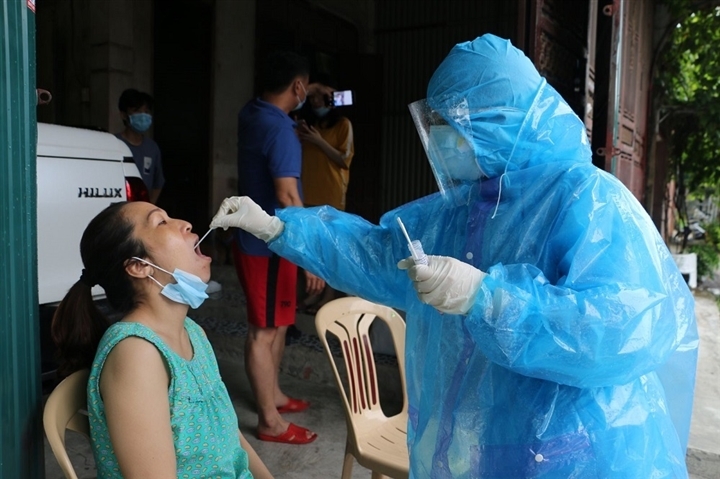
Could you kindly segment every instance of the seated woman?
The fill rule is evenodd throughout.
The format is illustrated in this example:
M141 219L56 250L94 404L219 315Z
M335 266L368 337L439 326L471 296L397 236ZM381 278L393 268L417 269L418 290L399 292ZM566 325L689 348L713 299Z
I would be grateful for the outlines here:
M58 308L52 323L53 338L58 346L62 375L84 368L91 368L87 390L92 444L99 478L272 478L271 474L238 429L237 417L226 388L221 379L213 350L201 327L187 317L188 307L196 308L202 303L210 274L211 259L195 248L198 238L189 223L168 217L163 210L144 202L114 203L93 219L84 232L80 247L84 268L80 280L70 289ZM97 284L103 287L111 305L124 316L111 326L92 301L91 288Z

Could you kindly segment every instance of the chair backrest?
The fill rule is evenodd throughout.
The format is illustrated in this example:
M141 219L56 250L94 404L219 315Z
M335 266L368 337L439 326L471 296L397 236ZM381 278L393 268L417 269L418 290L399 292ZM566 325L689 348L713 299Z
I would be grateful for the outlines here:
M376 367L370 340L369 329L374 320L379 319L386 323L391 333L400 372L401 385L403 393L403 414L407 411L404 357L405 347L405 322L393 308L383 306L355 297L346 297L329 302L320 309L316 315L316 327L333 369L349 420L354 428L358 425L354 422L364 416L384 415L380 406ZM347 372L348 388L345 389L327 340L327 333L334 335L339 341Z
M86 369L73 373L58 384L48 398L44 408L43 423L45 432L54 455L67 479L77 479L77 478L65 448L65 430L69 429L81 433L89 439L89 421L86 414L87 400L87 384L89 371Z

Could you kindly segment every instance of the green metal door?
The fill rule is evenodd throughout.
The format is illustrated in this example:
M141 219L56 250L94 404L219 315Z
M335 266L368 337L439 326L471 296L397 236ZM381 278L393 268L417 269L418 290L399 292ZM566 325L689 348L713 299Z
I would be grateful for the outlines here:
M39 331L37 304L36 213L36 93L34 0L0 0L0 250L0 478L40 478L44 476L42 417L42 400L40 376Z

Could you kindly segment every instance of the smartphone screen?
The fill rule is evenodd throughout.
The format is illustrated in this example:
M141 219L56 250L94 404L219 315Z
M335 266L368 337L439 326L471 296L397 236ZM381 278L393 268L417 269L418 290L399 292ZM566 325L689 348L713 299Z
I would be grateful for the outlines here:
M353 94L352 90L345 90L343 91L337 91L333 93L334 106L347 106L353 104Z

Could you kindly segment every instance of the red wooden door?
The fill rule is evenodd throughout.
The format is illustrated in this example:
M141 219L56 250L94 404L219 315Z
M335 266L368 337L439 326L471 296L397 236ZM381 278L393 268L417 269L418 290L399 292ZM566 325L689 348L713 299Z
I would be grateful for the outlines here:
M603 13L613 17L612 47L611 52L607 123L604 152L606 170L617 176L641 202L645 196L645 154L647 134L647 123L649 76L652 34L653 5L651 0L614 0L612 4L604 8Z

